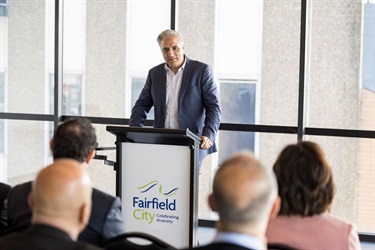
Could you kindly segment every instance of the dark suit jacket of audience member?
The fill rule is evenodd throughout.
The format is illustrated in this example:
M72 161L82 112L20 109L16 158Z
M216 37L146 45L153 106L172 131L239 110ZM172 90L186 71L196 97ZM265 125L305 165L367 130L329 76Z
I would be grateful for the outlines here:
M215 243L211 243L207 245L202 246L194 248L194 249L205 250L225 250L229 249L234 250L254 250L256 249L252 249L237 245L229 243L219 242Z
M11 189L11 186L7 184L3 183L0 182L0 201L1 203L7 198L9 193Z
M88 225L80 234L78 240L88 242L94 244L98 244L102 241L116 236L125 232L125 229L123 219L121 212L121 202L119 198L105 193L94 188L92 195L92 207L90 219ZM31 190L31 186L32 182L27 182L16 186L10 191L8 202L8 228L16 227L27 224L30 224L31 218L31 211L26 200Z
M58 250L98 250L103 249L96 246L81 242L74 242L68 234L56 228L45 225L39 224L31 227L25 230L11 233L0 238L0 245L2 250L11 250L15 249L20 250L24 249L27 250L51 250L49 249Z
M7 208L6 201L8 196L11 189L11 186L7 184L3 183L0 183L0 233L5 230L6 230L7 226Z

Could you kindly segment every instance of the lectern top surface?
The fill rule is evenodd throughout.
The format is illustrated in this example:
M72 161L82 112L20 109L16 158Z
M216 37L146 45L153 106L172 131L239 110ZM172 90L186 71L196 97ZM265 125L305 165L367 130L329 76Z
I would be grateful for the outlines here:
M152 128L131 127L125 126L107 126L106 129L109 132L117 136L117 141L129 142L144 143L160 144L181 145L193 145L196 143L200 143L200 138L188 129L174 129Z

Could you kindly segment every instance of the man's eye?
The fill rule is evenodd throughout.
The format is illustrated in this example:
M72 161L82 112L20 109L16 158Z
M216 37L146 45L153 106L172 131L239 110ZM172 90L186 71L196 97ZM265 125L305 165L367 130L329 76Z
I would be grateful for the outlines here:
M178 50L178 46L174 46L171 48L175 51Z
M168 52L170 50L167 48L163 48L164 53L165 52Z

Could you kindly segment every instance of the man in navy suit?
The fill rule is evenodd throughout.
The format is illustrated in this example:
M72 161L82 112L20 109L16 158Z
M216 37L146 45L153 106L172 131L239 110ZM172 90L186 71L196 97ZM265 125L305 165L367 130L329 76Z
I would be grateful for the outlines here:
M254 157L250 152L241 152L224 161L219 168L214 178L213 185L213 193L209 196L208 201L210 206L213 211L217 211L219 215L219 220L216 225L217 233L212 243L205 246L198 247L197 249L231 249L236 250L255 249L253 250L267 249L267 244L265 234L269 219L276 216L279 210L279 202L276 179L273 172L269 169L264 168Z
M73 159L81 163L81 168L87 168L89 163L95 154L95 148L97 144L97 139L94 128L89 120L85 118L77 118L66 120L58 126L50 143L54 161L63 158ZM94 244L98 244L105 240L116 236L125 232L125 228L121 210L121 202L119 197L114 197L111 195L94 188L92 194L92 207L91 216L88 225L79 235L78 240L88 242ZM8 198L8 227L11 231L12 228L30 224L31 218L31 211L27 203L27 197L31 190L32 182L27 182L13 187Z
M71 159L61 159L56 161L39 172L32 186L32 190L28 198L28 202L33 212L32 219L32 226L27 229L10 233L0 238L0 245L2 250L40 250L53 249L58 250L69 249L96 250L103 249L86 243L76 242L79 233L84 229L88 222L91 209L91 198L92 190L91 181L86 171L80 167L80 163Z
M182 33L172 30L166 30L159 34L157 40L164 58L165 62L151 69L148 74L146 82L142 91L132 110L129 125L134 126L142 127L151 108L154 107L154 128L188 129L197 135L201 138L200 153L200 166L204 157L211 153L216 152L215 138L220 124L221 112L217 87L213 79L212 71L208 65L198 61L190 60L184 53L184 45Z

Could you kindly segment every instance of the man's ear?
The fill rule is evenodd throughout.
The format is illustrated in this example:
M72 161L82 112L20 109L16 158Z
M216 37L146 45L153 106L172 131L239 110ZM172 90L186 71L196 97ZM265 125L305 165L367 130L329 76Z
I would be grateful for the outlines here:
M52 137L49 144L51 152L53 152L53 139Z
M280 210L281 203L281 199L280 196L277 196L272 206L271 212L269 218L271 220L275 218L278 214Z
M34 201L33 200L31 192L30 192L27 199L28 204L31 211L33 210Z
M208 197L208 203L212 211L216 212L217 211L215 199L214 200L213 194L210 194Z
M83 231L84 227L85 228L88 223L90 217L91 211L91 205L89 203L85 202L86 203L83 203L80 209L79 218L79 222Z
M85 160L86 163L88 164L95 155L96 153L97 152L93 149L94 150L90 151Z

